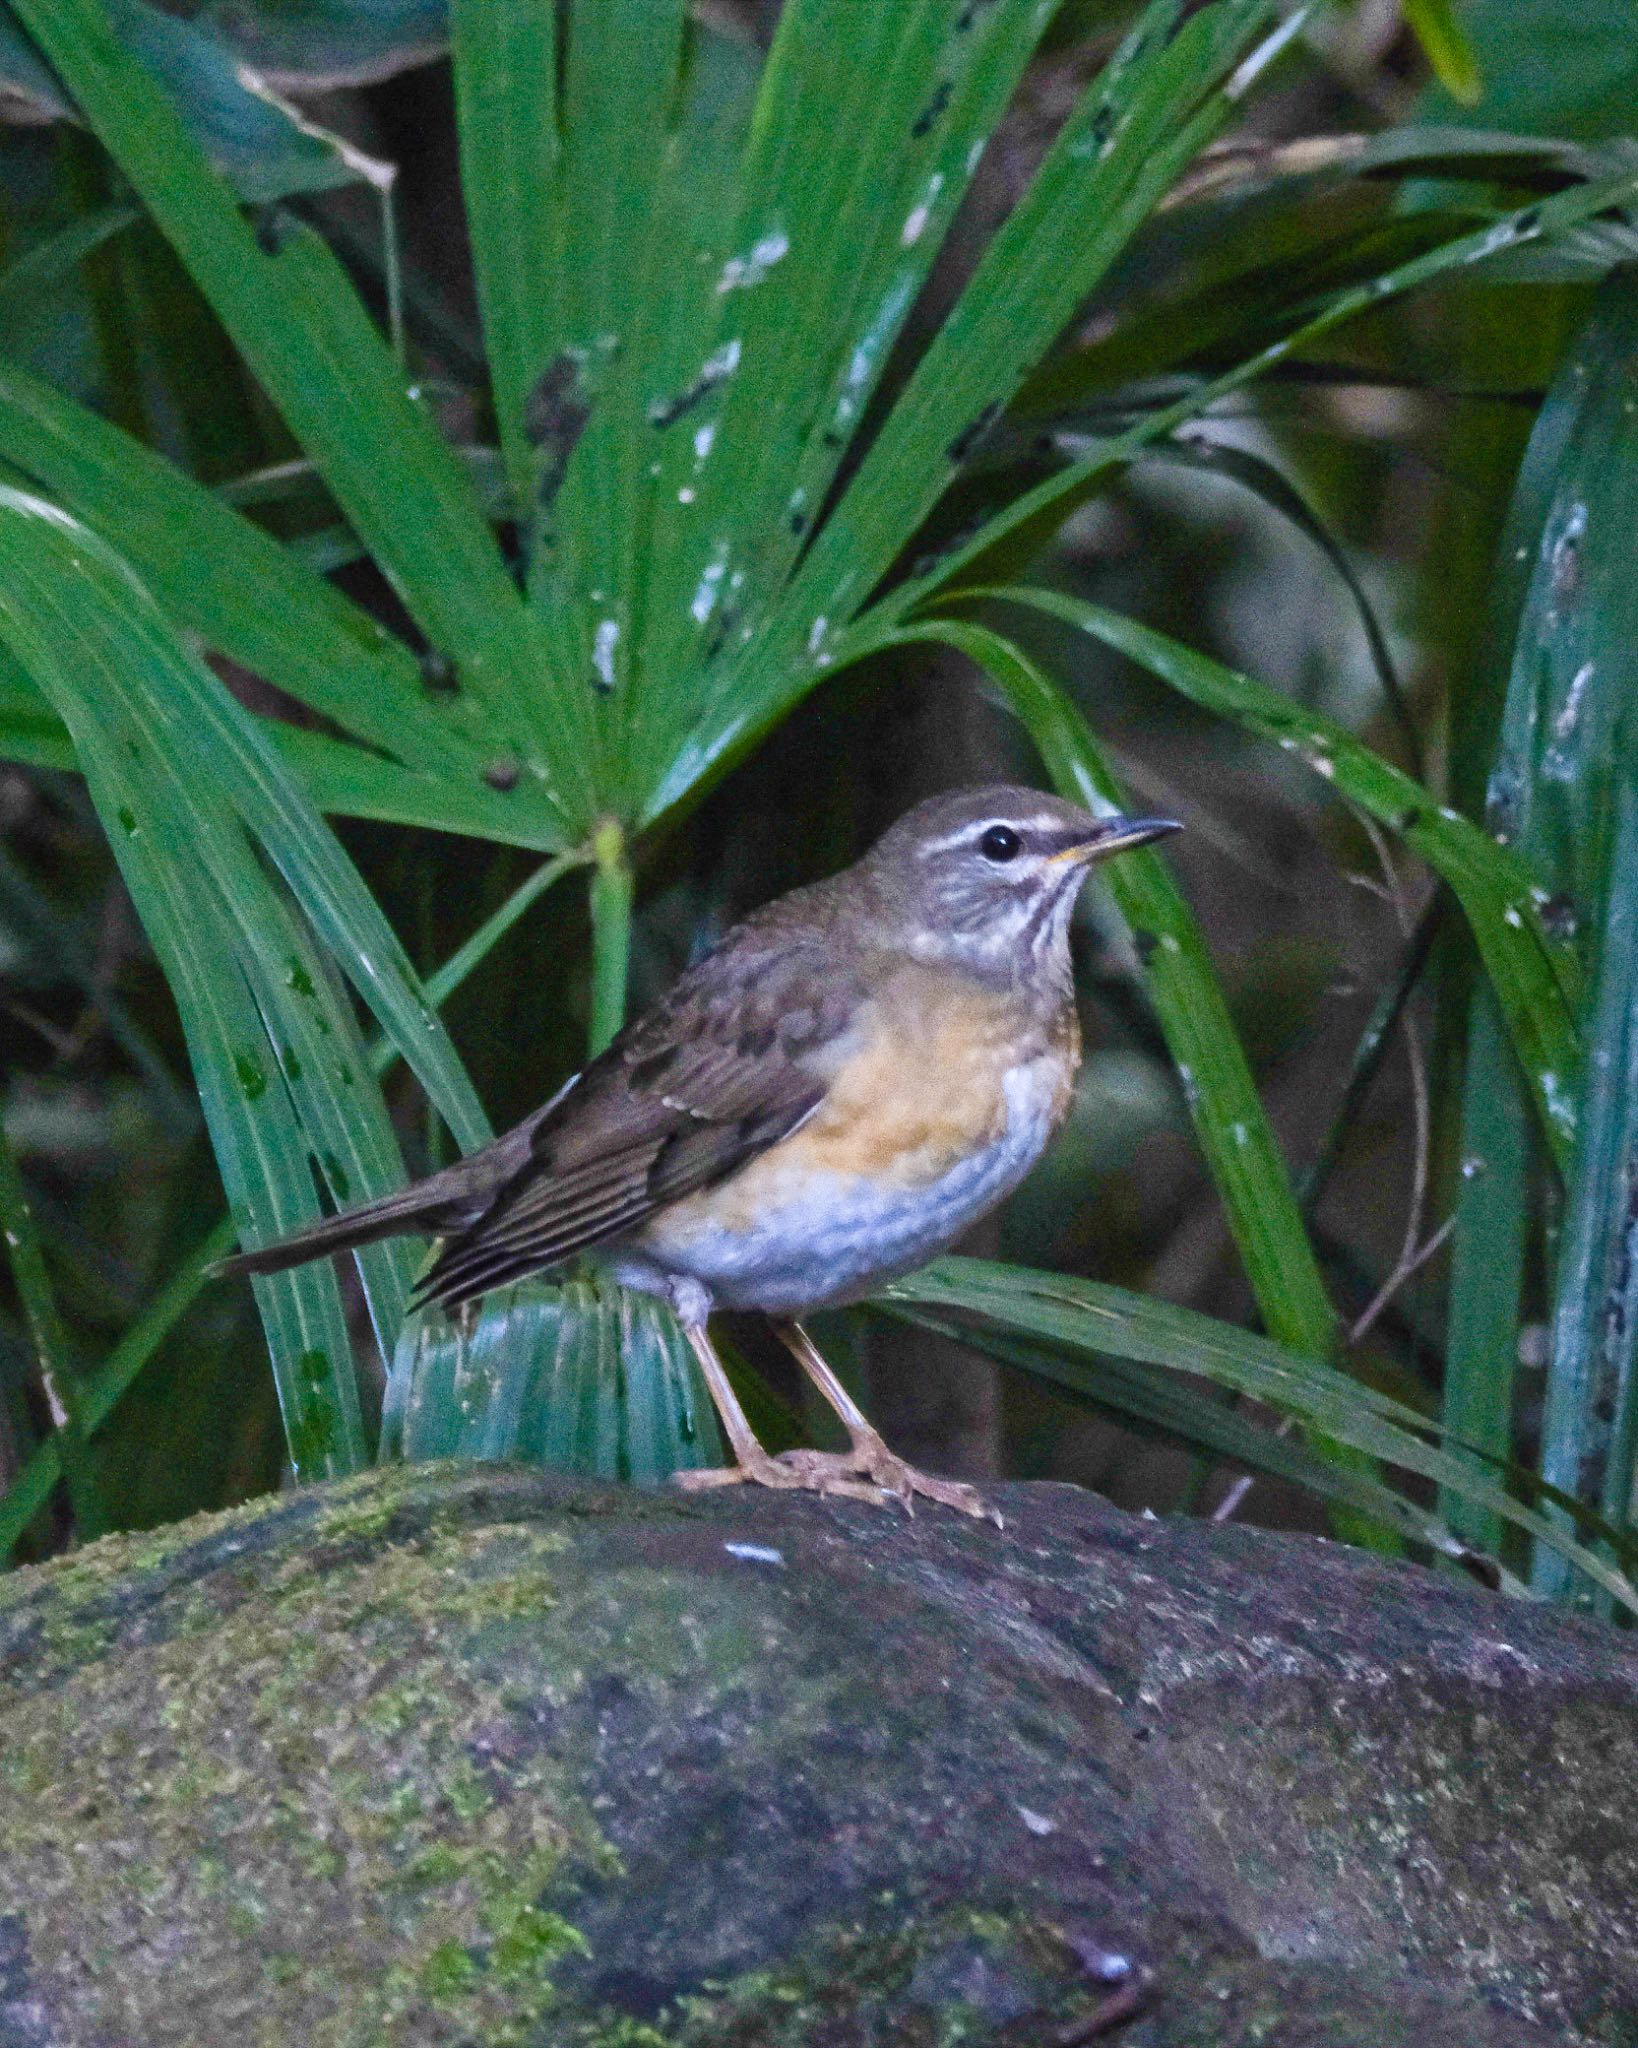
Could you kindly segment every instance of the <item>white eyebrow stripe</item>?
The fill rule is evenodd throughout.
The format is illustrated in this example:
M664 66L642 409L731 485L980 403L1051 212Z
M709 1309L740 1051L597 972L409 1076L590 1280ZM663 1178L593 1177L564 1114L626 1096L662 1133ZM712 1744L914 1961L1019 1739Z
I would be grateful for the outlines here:
M1050 814L1035 814L1029 817L1003 816L974 820L939 839L922 842L920 850L925 856L971 845L987 831L999 826L1022 832L1049 831L1062 828L1063 820Z

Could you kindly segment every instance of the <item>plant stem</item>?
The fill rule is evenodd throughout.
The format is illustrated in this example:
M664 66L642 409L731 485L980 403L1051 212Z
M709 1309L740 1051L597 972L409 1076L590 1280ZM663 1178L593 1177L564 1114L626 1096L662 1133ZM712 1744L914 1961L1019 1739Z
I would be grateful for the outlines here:
M623 828L613 819L599 824L592 841L595 864L591 877L590 899L593 939L591 1014L589 1028L589 1049L593 1057L607 1046L624 1023L628 981L633 879Z
M60 1455L60 1467L67 1481L77 1532L83 1540L101 1534L104 1519L88 1455L76 1377L69 1359L69 1344L58 1311L17 1161L0 1118L0 1226L35 1353Z
M443 965L426 979L425 991L433 1006L439 1008L542 894L568 871L584 862L585 856L577 851L546 859L467 940ZM385 1058L379 1072L396 1057L396 1048L385 1043L380 1049Z

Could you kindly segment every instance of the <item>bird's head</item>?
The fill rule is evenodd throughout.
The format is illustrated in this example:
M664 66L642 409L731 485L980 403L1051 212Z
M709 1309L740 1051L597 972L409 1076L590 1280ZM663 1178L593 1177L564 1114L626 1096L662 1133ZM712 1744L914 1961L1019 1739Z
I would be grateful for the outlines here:
M945 793L914 807L882 836L862 863L870 877L876 902L898 928L900 941L925 958L957 959L981 972L1027 971L1029 963L1061 957L1076 893L1093 863L1181 828L1174 820L1154 817L1098 816L1074 804L1024 786L994 785Z

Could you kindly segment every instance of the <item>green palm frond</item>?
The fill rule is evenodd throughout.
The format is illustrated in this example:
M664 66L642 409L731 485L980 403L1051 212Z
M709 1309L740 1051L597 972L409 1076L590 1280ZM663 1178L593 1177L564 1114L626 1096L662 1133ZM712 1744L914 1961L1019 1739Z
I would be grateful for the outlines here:
M1576 959L1543 930L1526 869L1357 739L1137 623L1014 582L1072 509L1185 424L1386 300L1527 250L1620 253L1638 183L1629 163L1446 136L1372 162L1388 178L1443 166L1471 197L1380 235L1309 248L1273 296L1228 295L1208 341L1174 318L1147 365L1175 380L1162 396L1074 329L1304 27L1274 0L1151 0L1076 99L993 233L955 234L1055 10L1040 0L787 0L766 57L702 24L681 0L456 0L450 19L462 181L486 360L456 392L468 350L437 363L376 322L338 250L290 206L249 214L173 89L101 0L16 0L16 12L124 182L73 249L125 232L138 209L161 233L297 448L296 461L224 491L13 363L1 362L0 752L82 771L176 997L236 1224L264 1235L391 1184L403 1171L346 982L464 1146L486 1130L469 1083L398 943L319 813L456 832L586 869L593 930L593 1043L621 1019L636 844L668 826L826 678L883 650L937 641L980 662L1022 716L1060 787L1102 802L1115 793L1095 732L1026 653L955 602L1034 606L1146 663L1177 691L1304 757L1441 872L1467 912L1504 1028L1561 1161L1583 1012ZM652 1477L709 1449L675 1329L579 1283L492 1305L470 1332L400 1335L409 1254L372 1249L360 1261L399 1449L528 1455ZM1336 1317L1201 935L1159 856L1143 853L1114 882L1127 922L1148 935L1146 980L1270 1337L1323 1370ZM373 1453L333 1275L265 1282L260 1299L297 1469L348 1470ZM1570 1553L1469 1458L1399 1459L1337 1375L1311 1445L1267 1450L1269 1466L1318 1473L1345 1507L1386 1509L1365 1458L1387 1457L1486 1515ZM85 1378L84 1426L98 1426L198 1281L181 1275L149 1328ZM246 711L196 649L272 685L296 716ZM370 568L386 596L362 602L323 573L337 562ZM51 1479L38 1457L0 1521L2 1534ZM1386 1519L1424 1542L1443 1524L1407 1505ZM1575 1553L1574 1567L1622 1601L1620 1573ZM1171 1363L1212 1373L1210 1346L1182 1341ZM1490 179L1555 187L1510 207ZM1309 190L1273 173L1273 206ZM1026 1331L1039 1358L1065 1333ZM409 333L455 332L436 311Z

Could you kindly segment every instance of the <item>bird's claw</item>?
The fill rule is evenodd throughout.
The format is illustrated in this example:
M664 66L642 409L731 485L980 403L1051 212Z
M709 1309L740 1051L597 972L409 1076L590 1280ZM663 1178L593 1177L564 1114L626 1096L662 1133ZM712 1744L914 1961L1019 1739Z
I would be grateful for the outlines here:
M1001 1517L974 1487L959 1481L923 1472L890 1450L882 1438L874 1432L856 1434L848 1452L834 1455L837 1468L868 1480L913 1515L916 1495L970 1516L993 1521L998 1528L1002 1526ZM828 1454L806 1453L808 1457L819 1458Z
M777 1490L805 1490L829 1497L845 1497L878 1506L887 1504L888 1495L878 1487L855 1478L834 1463L818 1470L805 1461L822 1457L819 1453L789 1452L776 1457L764 1456L727 1467L682 1470L672 1474L675 1485L686 1491L705 1491L741 1483L759 1484Z
M987 1519L1002 1528L1002 1517L976 1489L962 1482L922 1472L894 1454L880 1437L858 1439L847 1452L834 1453L797 1449L729 1467L682 1471L673 1476L684 1490L699 1491L748 1481L783 1490L809 1490L823 1495L856 1499L875 1505L897 1504L913 1517L915 1497L919 1495L974 1518Z

